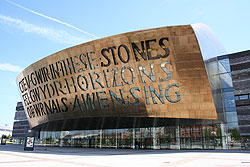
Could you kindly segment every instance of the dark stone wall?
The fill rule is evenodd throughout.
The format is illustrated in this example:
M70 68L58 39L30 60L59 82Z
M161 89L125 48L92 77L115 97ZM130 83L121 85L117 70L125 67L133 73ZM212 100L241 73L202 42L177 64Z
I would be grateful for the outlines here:
M18 139L24 139L26 136L29 129L30 131L29 121L28 123L27 117L25 113L24 108L22 104L22 102L18 102L16 108L15 116L14 121L12 135L13 138ZM38 137L38 132L36 132L36 137Z
M14 122L13 130L12 133L12 137L15 138L25 138L26 135L29 129L30 129L29 124L27 120L23 121L18 121Z
M232 73L232 78L234 90L235 99L237 111L238 121L241 136L250 136L250 50L246 51L232 54L229 55L230 66Z

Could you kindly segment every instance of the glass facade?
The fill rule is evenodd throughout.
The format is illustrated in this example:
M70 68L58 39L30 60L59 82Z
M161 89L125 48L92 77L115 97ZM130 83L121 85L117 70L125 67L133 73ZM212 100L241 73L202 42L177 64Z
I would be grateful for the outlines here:
M218 119L224 123L225 123L225 128L229 130L234 128L238 128L238 123L236 107L234 93L234 89L232 83L232 77L230 67L229 57L227 56L218 56L220 57L213 58L206 61L205 62L206 69L211 87L216 108L218 116Z
M97 148L123 148L146 149L216 149L214 148L222 149L222 137L221 130L220 126L216 125L196 125L194 126L177 126L159 127L141 128L119 129L88 130L72 131L62 131L58 132L40 131L40 137L39 144L47 146L67 146L74 147Z

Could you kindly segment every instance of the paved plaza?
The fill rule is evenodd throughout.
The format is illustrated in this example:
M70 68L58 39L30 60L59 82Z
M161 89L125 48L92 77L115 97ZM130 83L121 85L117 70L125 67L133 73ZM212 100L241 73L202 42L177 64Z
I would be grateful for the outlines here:
M81 166L88 167L158 167L211 167L215 166L222 167L250 167L250 150L179 150L140 150L118 149L101 149L77 148L43 147L35 147L35 151L23 151L23 146L19 145L0 145L0 167L66 167L64 166L77 167Z

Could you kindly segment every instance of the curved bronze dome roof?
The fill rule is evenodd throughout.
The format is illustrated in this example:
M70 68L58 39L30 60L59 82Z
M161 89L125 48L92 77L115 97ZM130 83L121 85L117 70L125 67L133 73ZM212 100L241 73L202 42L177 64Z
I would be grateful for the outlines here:
M29 66L18 76L17 81L24 106L31 128L37 128L46 127L53 130L74 129L83 129L129 127L136 124L140 124L152 126L156 125L155 120L159 122L168 120L169 124L173 119L217 119L217 116L208 79L200 49L195 33L190 25L159 28L126 33L92 41L63 50L42 59Z

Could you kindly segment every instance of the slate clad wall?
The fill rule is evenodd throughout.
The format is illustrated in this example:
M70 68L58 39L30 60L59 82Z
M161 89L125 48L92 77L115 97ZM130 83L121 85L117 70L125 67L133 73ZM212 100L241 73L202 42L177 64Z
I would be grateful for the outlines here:
M18 102L16 108L15 116L14 121L12 135L12 137L17 139L18 138L23 139L25 138L28 131L30 129L28 120L27 119L23 106L21 102Z
M250 136L250 50L242 52L241 52L229 55L230 65L232 73L232 78L236 103L237 113L238 117L238 121L240 132L242 136Z

